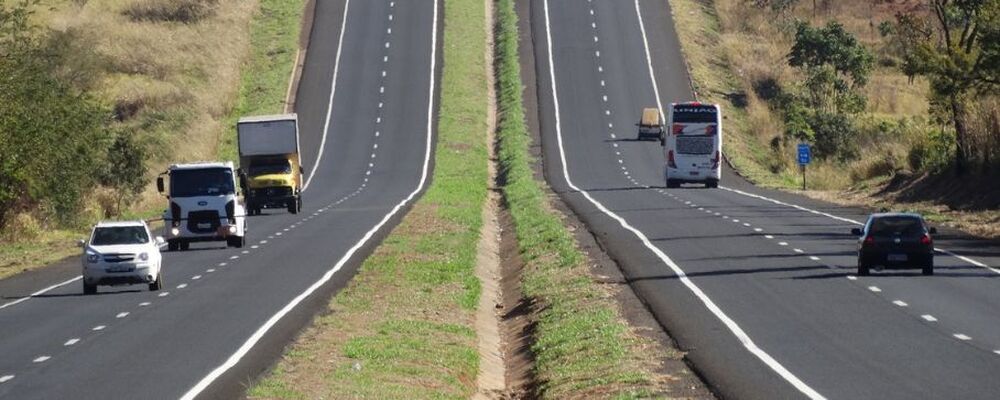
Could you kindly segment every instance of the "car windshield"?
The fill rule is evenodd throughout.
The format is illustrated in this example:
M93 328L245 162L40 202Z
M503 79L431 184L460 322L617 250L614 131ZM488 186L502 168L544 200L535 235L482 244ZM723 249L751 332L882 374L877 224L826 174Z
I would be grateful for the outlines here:
M123 226L121 227L99 227L95 229L91 241L91 245L99 246L108 245L119 245L144 244L150 242L145 228L140 226Z
M283 162L264 164L255 164L250 166L249 170L250 176L257 176L271 174L287 174L291 173L291 165L287 160Z
M179 170L175 170L170 173L171 197L177 197L214 196L229 195L235 193L232 172L229 168L204 168L206 169Z
M873 219L869 229L869 233L874 236L916 236L924 234L924 228L920 219L914 217L904 216L898 216L894 217L882 217Z

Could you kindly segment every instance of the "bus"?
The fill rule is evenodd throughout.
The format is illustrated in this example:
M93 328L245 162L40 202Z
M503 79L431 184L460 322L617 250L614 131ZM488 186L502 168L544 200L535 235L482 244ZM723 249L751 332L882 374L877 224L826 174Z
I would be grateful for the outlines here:
M666 187L676 188L685 183L694 183L703 184L709 188L717 188L721 177L722 138L721 109L717 104L705 104L697 102L687 102L683 103L672 103L668 109L667 118L668 133L664 142L665 170Z

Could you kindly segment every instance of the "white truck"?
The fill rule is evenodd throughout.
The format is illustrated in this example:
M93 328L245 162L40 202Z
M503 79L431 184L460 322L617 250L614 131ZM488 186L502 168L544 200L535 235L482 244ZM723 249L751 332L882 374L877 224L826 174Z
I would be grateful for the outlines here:
M169 205L163 215L165 236L170 251L187 250L190 243L208 241L226 241L229 247L244 247L247 229L246 222L246 211L237 193L237 182L238 176L232 162L203 162L187 164L174 164L157 178L157 187L160 193L166 193ZM164 178L169 178L169 188L164 187Z
M246 204L250 214L261 214L261 210L267 208L284 208L294 215L300 211L302 204L301 196L303 168L300 161L299 150L299 134L296 114L244 117L237 122L237 130L241 172L246 178Z

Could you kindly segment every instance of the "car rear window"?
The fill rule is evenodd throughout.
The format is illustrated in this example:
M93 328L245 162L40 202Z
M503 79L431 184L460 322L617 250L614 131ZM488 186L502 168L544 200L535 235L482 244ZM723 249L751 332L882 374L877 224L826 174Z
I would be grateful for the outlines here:
M117 245L140 244L148 243L149 239L145 229L140 226L124 226L122 227L100 227L95 229L90 245L100 246L105 245Z
M881 217L873 220L869 229L869 233L875 236L915 236L924 234L924 228L921 220L913 217Z

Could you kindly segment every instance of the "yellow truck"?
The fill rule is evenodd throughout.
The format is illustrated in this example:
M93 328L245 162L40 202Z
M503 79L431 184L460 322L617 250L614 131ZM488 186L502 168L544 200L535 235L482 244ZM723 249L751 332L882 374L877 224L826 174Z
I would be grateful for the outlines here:
M237 127L241 180L245 187L246 207L250 215L260 215L264 208L284 208L293 214L298 213L302 206L303 167L300 160L298 127L296 114L245 117L238 120Z
M636 140L640 140L640 141L648 139L659 140L662 146L664 143L665 137L663 123L660 117L660 113L658 108L644 108L641 115L640 120L636 125L638 128L637 136Z

